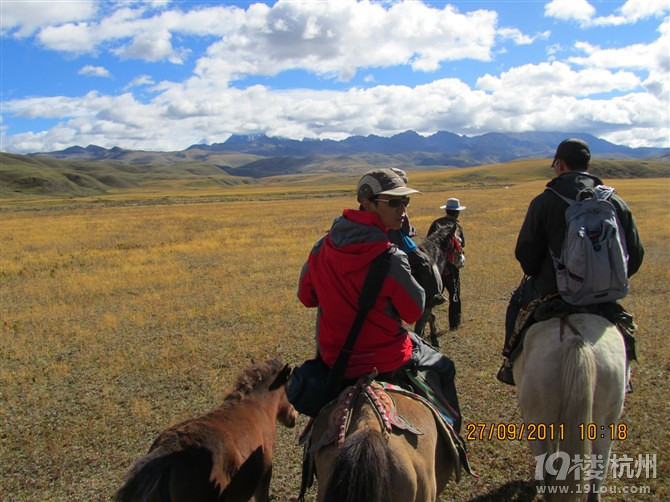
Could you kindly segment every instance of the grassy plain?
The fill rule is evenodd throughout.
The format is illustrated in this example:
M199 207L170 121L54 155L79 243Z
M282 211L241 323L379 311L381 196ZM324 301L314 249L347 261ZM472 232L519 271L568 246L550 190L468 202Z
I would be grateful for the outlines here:
M311 178L260 190L206 193L187 201L119 194L103 202L57 200L4 205L0 220L0 501L108 501L133 461L146 451L158 431L174 422L217 406L237 372L251 361L279 355L294 365L312 355L315 311L301 307L295 295L299 271L314 241L323 235L342 208L355 206L349 193L356 179L344 176L314 199ZM452 179L453 173L412 173L412 182L426 193L413 198L410 208L413 224L424 234L447 197L458 197L467 208L461 216L467 239L468 263L462 274L463 328L441 337L441 349L455 361L464 423L521 423L514 389L496 382L505 310L509 296L521 276L512 254L516 235L530 199L542 189L544 181L520 182L521 177L511 171L507 177L474 171L470 179ZM605 500L670 500L669 438L667 424L670 363L668 294L670 290L670 181L666 179L609 180L634 210L647 251L643 268L633 279L626 305L638 321L638 359L634 376L635 393L628 396L622 421L628 426L628 439L614 443L613 452L637 459L639 455L657 454L657 478L608 479L607 486L620 491L648 485L650 495L611 494ZM533 500L533 461L526 442L476 440L467 442L472 465L481 476L450 484L439 500ZM296 438L305 420L294 430L282 429L272 488L273 500L285 501L298 492L301 454ZM441 328L446 324L444 307L437 312Z

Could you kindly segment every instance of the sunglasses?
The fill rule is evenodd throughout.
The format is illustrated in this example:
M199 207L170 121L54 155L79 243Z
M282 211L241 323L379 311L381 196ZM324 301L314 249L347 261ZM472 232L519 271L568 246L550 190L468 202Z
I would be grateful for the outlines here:
M391 208L407 207L410 202L410 197L401 197L403 198L380 199L376 199L376 201L386 203Z

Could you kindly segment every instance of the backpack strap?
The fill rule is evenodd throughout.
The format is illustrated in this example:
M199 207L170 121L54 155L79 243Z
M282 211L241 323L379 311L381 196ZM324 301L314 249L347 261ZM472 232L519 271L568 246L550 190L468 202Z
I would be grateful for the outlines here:
M564 196L554 189L547 186L546 191L551 191L571 206L576 202L591 198L601 200L609 200L614 193L615 188L604 185L598 185L593 188L584 188L578 192L574 200Z
M554 189L548 186L545 190L553 193L559 197L563 200L569 205L572 205L577 201L564 196Z
M599 200L609 200L614 193L615 193L615 189L612 187L604 185L599 185L593 188L596 195Z

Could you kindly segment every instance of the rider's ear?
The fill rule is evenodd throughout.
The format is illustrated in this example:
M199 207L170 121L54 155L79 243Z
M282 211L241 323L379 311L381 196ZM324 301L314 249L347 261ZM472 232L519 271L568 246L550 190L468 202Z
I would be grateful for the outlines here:
M368 211L372 210L373 207L375 207L375 203L374 199L364 198L362 202L361 201L361 206L363 210Z

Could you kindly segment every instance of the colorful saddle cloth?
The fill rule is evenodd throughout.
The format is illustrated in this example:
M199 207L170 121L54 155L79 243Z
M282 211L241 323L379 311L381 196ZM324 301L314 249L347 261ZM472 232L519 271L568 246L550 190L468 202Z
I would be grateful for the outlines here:
M307 489L312 486L315 472L313 455L321 448L334 442L341 444L345 439L349 428L354 407L359 396L365 398L370 404L378 419L383 434L390 435L394 428L422 436L423 432L397 413L393 394L401 394L420 402L431 410L440 434L456 466L455 473L456 481L460 481L462 468L471 475L476 476L469 464L464 442L453 428L454 414L446 401L442 404L437 394L431 392L425 376L415 375L407 369L407 377L416 385L426 389L437 402L432 402L431 398L422 396L392 383L375 381L376 371L369 375L359 379L356 384L345 389L338 398L324 408L330 410L328 428L318 437L313 436L313 427L316 420L323 412L310 420L300 436L299 442L304 445L303 456L303 468L301 488L297 500L302 502Z

